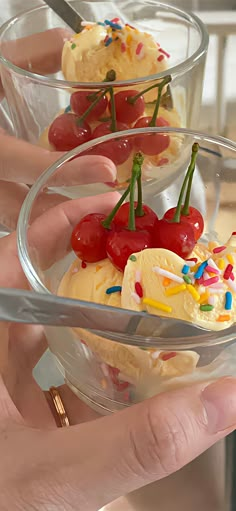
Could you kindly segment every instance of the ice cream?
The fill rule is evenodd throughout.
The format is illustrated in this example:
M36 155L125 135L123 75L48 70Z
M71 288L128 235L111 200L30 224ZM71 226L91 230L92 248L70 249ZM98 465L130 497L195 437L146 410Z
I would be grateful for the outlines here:
M86 300L107 305L111 305L131 310L140 311L144 310L152 314L170 317L192 322L197 325L210 330L222 330L236 321L236 302L233 304L233 297L236 293L236 285L234 281L236 274L234 267L236 263L236 236L232 236L225 247L213 246L213 251L199 243L193 253L190 261L186 261L174 253L164 249L148 249L132 255L128 261L124 273L119 272L107 258L98 263L84 265L77 259L65 275L60 285L59 294L76 299ZM137 282L142 291L136 292ZM229 279L227 276L229 269L231 269Z
M163 249L148 249L132 255L128 261L124 273L119 272L108 259L92 264L85 264L76 259L63 277L58 291L58 295L139 311L144 310L152 314L170 317L192 322L204 328L218 330L226 328L236 321L236 285L234 279L236 275L235 267L236 261L236 233L234 233L224 247L211 241L208 245L198 243L188 262L171 252ZM195 372L200 356L194 351L185 350L174 352L153 349L149 348L145 349L113 342L81 329L75 329L76 336L83 340L101 362L119 373L119 380L135 386L136 398L151 395L166 386L177 385L182 381L186 384L186 378Z
M166 62L170 55L164 50L159 45L150 34L140 31L136 28L124 24L118 19L110 21L106 19L104 22L92 23L88 23L82 32L73 36L70 40L65 43L62 56L62 71L66 80L77 82L99 82L103 81L108 70L113 69L116 71L116 76L117 80L127 80L136 78L145 77L159 73L167 69Z

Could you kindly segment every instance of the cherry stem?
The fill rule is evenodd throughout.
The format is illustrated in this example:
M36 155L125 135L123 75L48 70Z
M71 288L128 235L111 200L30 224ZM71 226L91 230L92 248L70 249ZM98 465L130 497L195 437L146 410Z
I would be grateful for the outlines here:
M99 95L97 95L96 99L95 99L84 113L85 114L81 115L79 119L77 124L80 125L83 123L83 122L87 117L96 105L100 100L104 94L104 93L103 89L102 91L99 91Z
M116 113L116 109L114 95L114 91L112 87L109 90L110 94L111 110L111 132L116 132L117 130Z
M191 150L193 150L193 151L191 163L193 162L192 172L191 173L189 177L187 189L185 199L184 205L181 211L181 215L188 216L189 214L189 208L191 192L193 179L194 175L196 160L199 148L199 146L196 142L196 148Z
M159 85L158 90L158 94L155 107L152 118L149 124L150 127L155 127L156 125L156 121L160 105L163 88L171 81L171 76L169 75L167 75Z
M185 190L191 176L192 175L195 168L195 164L198 151L199 147L198 143L194 143L192 147L192 151L191 160L187 171L181 188L179 198L176 209L172 222L177 223L179 224L182 211L181 209L182 207L182 203Z
M132 231L136 231L135 218L135 201L134 203L135 195L135 191L136 183L139 178L141 178L141 173L143 161L144 159L142 153L138 152L139 153L136 153L133 159L133 163L132 170L130 186L130 195L129 214L128 229ZM142 207L142 202L141 205Z
M111 82L116 80L116 74L115 70L111 69L106 74L106 76L104 80L103 79L104 84L106 82ZM102 90L104 90L104 94L106 91L106 89L101 89L93 93L88 95L87 98L88 100L93 101Z
M164 85L167 83L171 82L172 79L170 75L166 76L163 81L159 83L152 85L142 91L134 96L128 97L127 100L128 103L133 104L137 101L137 99L151 90L155 88L160 88L165 80L167 80ZM156 104L156 99L155 102Z
M138 193L138 201L137 206L135 212L135 216L140 217L144 216L145 213L144 213L142 197L142 174L140 170L140 174L137 179ZM144 161L144 158L143 159ZM143 164L143 161L142 162Z
M111 223L120 207L123 203L130 192L130 184L123 194L118 202L111 212L107 217L102 223L103 227L107 229L110 229Z

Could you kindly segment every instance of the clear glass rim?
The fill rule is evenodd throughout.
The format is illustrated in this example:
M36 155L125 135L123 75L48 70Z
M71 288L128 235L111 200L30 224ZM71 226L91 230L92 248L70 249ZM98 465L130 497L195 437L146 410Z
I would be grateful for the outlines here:
M31 188L24 202L20 212L17 228L17 243L19 258L24 272L33 290L37 292L53 295L43 284L33 266L29 253L27 239L27 233L31 211L35 199L42 188L55 171L59 170L65 163L75 156L97 145L110 140L127 135L132 136L140 134L153 133L162 133L176 135L184 135L191 136L200 143L205 142L214 144L226 149L236 152L236 143L226 138L219 136L211 136L199 131L190 130L182 128L167 128L149 128L135 129L119 132L92 140L70 151L51 166L42 174ZM168 340L168 349L176 348L176 345L184 347L205 346L211 344L227 343L235 339L236 331L236 324L224 330L216 331L206 330L202 329L202 334L188 338L179 338ZM132 339L123 337L119 342L134 345L141 345L143 341L137 336ZM111 312L111 306L101 306L104 311ZM163 339L155 338L156 345L163 344ZM212 151L216 156L221 157L221 153ZM74 300L79 304L81 300ZM150 344L154 342L152 337ZM109 338L112 340L112 333ZM148 339L144 342L147 343Z
M201 41L198 49L193 54L193 55L177 65L172 67L165 71L157 74L147 76L134 80L133 79L113 82L106 82L106 86L112 85L116 87L128 86L161 79L171 73L172 79L183 74L190 69L207 53L209 38L205 25L194 13L186 12L178 8L159 2L155 2L152 0L148 0L150 4L172 13L179 17L186 20L194 25L198 30L201 36ZM104 82L74 82L45 77L20 68L4 57L4 56L1 52L1 45L0 47L0 63L15 73L28 78L35 83L41 84L45 86L57 88L79 88L84 89L88 88L93 89L104 87ZM12 18L3 24L0 28L0 41L1 41L5 33L19 21L27 15L29 15L45 9L50 9L46 4L26 11Z

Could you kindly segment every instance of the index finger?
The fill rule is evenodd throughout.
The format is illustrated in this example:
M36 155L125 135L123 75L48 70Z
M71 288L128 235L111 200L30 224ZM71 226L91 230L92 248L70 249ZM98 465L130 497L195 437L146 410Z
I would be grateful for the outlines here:
M72 31L60 28L55 28L43 32L34 34L30 36L10 41L3 42L1 45L0 51L3 57L18 67L36 74L44 75L55 73L61 69L61 59L62 51L65 41L71 37Z
M34 264L42 270L48 268L54 263L64 257L70 250L70 241L72 230L82 217L89 213L94 212L108 214L117 202L120 196L117 192L111 192L106 194L102 194L95 197L87 197L80 199L70 200L57 206L46 212L34 221L28 231L28 243L29 253L34 255ZM1 287L23 288L26 289L28 285L20 264L18 257L16 239L16 234L14 233L0 240L0 263L1 267L0 284Z

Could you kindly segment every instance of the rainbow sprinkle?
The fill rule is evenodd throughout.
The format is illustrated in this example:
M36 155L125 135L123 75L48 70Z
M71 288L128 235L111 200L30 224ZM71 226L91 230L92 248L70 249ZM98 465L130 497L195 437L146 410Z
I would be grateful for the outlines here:
M106 290L106 294L109 295L115 293L120 292L122 291L122 287L120 286L113 286L107 289Z
M154 268L153 266L153 271L158 274L164 277L166 277L172 280L173 281L180 283L184 283L184 281L182 277L180 277L173 273L167 270L165 270L159 267L155 266Z
M205 262L201 263L194 275L195 279L199 279L203 276L205 269L208 264L208 261L203 261Z
M229 280L230 277L232 272L233 268L232 264L228 264L224 272L223 278L226 280Z
M180 284L182 285L171 287L173 288L166 289L165 293L167 297L168 296L172 296L180 293L186 290L187 287L186 284Z
M215 254L221 253L223 251L228 247L225 246L220 246L213 248L212 252Z
M203 284L206 288L206 286L210 286L216 283L218 283L219 279L219 277L217 276L215 277L209 278L203 281Z
M136 281L138 282L135 282L135 291L137 295L141 298L143 297L143 289L140 283L141 282Z
M170 313L172 312L172 307L169 306L163 303L157 301L150 298L144 298L143 301L144 304L159 310L162 310L163 312Z
M200 310L204 312L209 312L213 310L214 309L213 305L207 304L203 304L201 305L200 306Z
M233 303L232 293L228 291L225 294L225 310L231 310L232 308L232 301Z
M182 273L185 275L189 272L190 268L190 266L188 265L184 265L182 269Z

